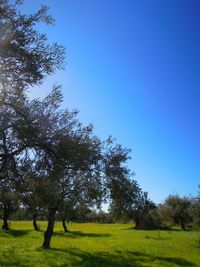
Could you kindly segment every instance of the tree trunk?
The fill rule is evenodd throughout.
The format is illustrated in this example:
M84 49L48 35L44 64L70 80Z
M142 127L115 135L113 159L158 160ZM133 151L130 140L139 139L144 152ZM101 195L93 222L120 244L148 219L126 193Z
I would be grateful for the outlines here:
M136 217L135 220L135 229L140 229L141 227L141 221L139 217Z
M182 230L186 231L185 223L184 222L183 218L181 218L181 226Z
M48 216L48 223L47 228L44 234L44 240L42 246L43 248L48 249L50 248L50 244L51 238L53 234L53 232L55 220L56 209L49 209Z
M62 224L64 231L64 232L68 232L67 226L65 220L65 218L62 218Z
M36 219L38 217L34 215L33 218L33 226L35 230L36 231L40 231L39 227L38 227Z
M9 218L9 209L5 206L4 205L4 209L3 222L2 229L5 230L9 230L8 220Z

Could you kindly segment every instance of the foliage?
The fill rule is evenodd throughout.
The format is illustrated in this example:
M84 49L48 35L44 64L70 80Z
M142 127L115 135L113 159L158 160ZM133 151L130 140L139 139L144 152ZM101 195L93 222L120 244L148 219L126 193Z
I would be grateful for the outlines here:
M23 2L21 1L0 0L0 5L0 81L1 79L0 89L10 86L21 89L30 85L41 83L44 77L54 72L56 68L63 68L64 48L56 43L50 44L47 43L47 37L44 33L39 33L36 27L37 24L41 22L51 26L54 22L52 17L48 15L48 9L46 6L42 6L36 13L30 15L22 14L20 11L18 6Z
M63 201L72 195L88 201L93 205L100 202L102 191L100 162L101 158L101 141L92 134L92 126L83 127L77 118L77 111L61 110L62 94L59 87L55 87L49 95L43 100L36 99L32 101L28 99L26 92L28 86L41 83L45 75L53 73L55 69L62 67L64 53L62 47L56 44L48 45L46 36L35 29L35 24L42 22L52 24L53 20L47 13L48 9L44 6L37 12L31 15L23 15L17 8L21 1L2 0L0 8L0 22L1 26L0 39L0 120L0 152L1 164L0 168L1 192L12 181L14 187L9 186L10 192L18 191L21 198L21 203L27 207L33 214L35 220L41 208L47 212L48 222L47 230L44 236L44 247L48 248L53 230L56 212Z
M179 224L183 230L186 230L187 226L192 222L192 218L190 214L191 203L190 199L189 199L185 197L182 198L177 195L169 195L166 199L163 205L160 205L161 212L162 214L165 218L163 218L167 221L171 220L174 224Z
M43 78L47 75L53 73L55 69L62 67L64 56L64 51L62 47L57 44L48 45L46 35L39 33L36 29L36 24L42 22L48 24L52 24L53 20L48 14L48 8L44 6L34 14L28 15L22 14L18 7L23 1L0 0L0 5L0 141L0 181L1 201L4 210L4 224L7 224L6 220L8 219L12 210L13 203L19 203L19 198L16 202L16 198L21 190L20 186L23 179L24 167L29 162L34 148L34 151L44 150L44 143L47 150L47 142L40 140L41 136L37 136L39 128L33 114L33 108L34 104L29 101L26 95L26 89L30 86L41 83Z
M36 230L39 230L37 223L38 216L45 216L48 222L44 235L43 248L49 248L56 218L58 212L64 228L67 233L66 220L75 219L81 221L85 221L89 219L105 221L115 219L129 219L134 220L136 229L163 229L162 213L166 215L165 220L171 219L175 223L179 223L184 231L192 219L198 226L199 220L199 199L193 200L176 196L169 196L163 205L157 207L149 198L147 192L143 191L133 177L132 173L127 166L127 162L130 158L130 150L114 142L110 136L105 142L94 135L92 125L83 126L78 118L76 110L61 109L63 95L59 86L54 86L50 94L43 99L36 99L30 100L27 94L27 89L32 86L41 84L46 76L50 75L57 69L63 68L64 58L64 48L56 43L48 45L47 36L37 31L37 24L41 22L51 26L54 22L52 17L48 15L48 8L43 6L35 13L29 15L21 13L19 6L24 1L0 0L0 207L3 221L3 228L8 230L8 220L13 212L17 210L21 218L26 211L33 219L33 224ZM110 201L110 215L99 212L102 202ZM95 213L90 211L96 209Z
M198 227L199 229L200 225L200 192L198 192L197 196L190 199L191 203L189 213L193 220L192 219L192 223L194 227ZM199 188L200 190L200 186L199 184Z

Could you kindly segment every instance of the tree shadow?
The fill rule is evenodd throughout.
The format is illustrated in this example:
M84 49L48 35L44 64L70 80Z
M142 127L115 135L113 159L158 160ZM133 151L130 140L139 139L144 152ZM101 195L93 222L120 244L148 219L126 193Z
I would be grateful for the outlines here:
M169 239L167 237L163 237L158 235L159 236L151 236L147 235L146 234L145 239L148 239L160 241L161 241Z
M169 265L174 264L178 266L191 267L197 267L197 265L189 261L182 258L172 257L171 257L153 256L149 254L138 252L130 252L128 253L134 256L134 257L143 258L141 259L146 259L146 261L153 262L159 262L159 264L163 264L160 266L166 266L165 264L169 264L168 266L171 266Z
M123 228L119 230L130 230L139 232L140 231L146 231L146 232L150 231L157 232L155 231L160 231L168 233L177 232L185 232L183 233L192 232L200 232L200 229L188 229L184 231L184 230L180 228L166 227L162 229L137 229L133 226L134 227Z
M8 230L2 230L0 233L1 236L9 237L7 236L20 237L26 235L31 231L29 230L17 230L12 229Z
M134 226L131 226L131 227L119 229L122 230L136 230Z
M178 267L197 267L197 265L193 263L181 258L167 257L153 256L148 254L137 252L132 252L116 251L116 253L99 252L93 253L88 252L75 249L60 249L54 248L50 250L57 252L69 253L73 261L71 262L72 266L87 267L100 267L104 266L109 267L141 267L145 264L151 264L152 267L155 261L155 266L171 266L172 264ZM61 267L67 266L63 264ZM147 266L149 265L144 265Z
M45 260L48 256L48 266L51 267L57 267L55 266L64 267L68 266L75 267L126 267L132 267L155 266L162 266L169 267L172 265L176 267L197 267L197 265L193 263L182 258L157 256L139 252L135 251L125 251L119 250L112 253L106 252L91 252L75 249L77 248L64 249L66 248L51 248L50 250L46 250L41 248L36 251L41 254L38 259L41 258ZM4 256L0 258L0 266L13 266L28 267L30 263L26 260L22 260L21 255L16 253L14 249L10 249ZM62 259L62 262L58 262L58 258ZM42 263L40 259L40 264Z
M186 232L191 230L189 230L185 231L180 228L175 228L172 227L168 230L171 232Z
M100 238L111 237L112 235L107 233L103 234L94 233L90 233L78 231L69 231L65 233L63 232L55 232L54 235L57 236L63 236L72 238L87 237L96 238Z

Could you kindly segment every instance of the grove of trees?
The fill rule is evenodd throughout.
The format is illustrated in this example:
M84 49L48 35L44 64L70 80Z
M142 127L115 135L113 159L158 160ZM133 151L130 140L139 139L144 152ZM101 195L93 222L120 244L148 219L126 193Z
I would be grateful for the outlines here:
M82 205L93 207L100 207L102 200L114 195L114 185L120 181L131 181L130 172L126 166L129 151L120 145L114 143L110 137L107 141L102 141L94 135L92 125L83 126L77 116L77 111L61 110L62 96L61 88L54 86L50 94L43 99L30 99L27 94L27 89L31 86L40 85L45 77L53 73L57 69L62 68L65 54L63 47L55 43L50 45L45 34L39 33L36 28L37 23L53 24L54 20L48 13L48 8L43 6L36 13L29 15L21 14L18 7L23 1L1 0L0 5L0 128L0 201L2 209L3 229L9 229L8 220L10 215L20 207L26 209L32 217L34 228L39 231L36 219L41 212L46 216L48 223L44 235L43 248L49 248L54 226L56 215L58 211L67 232L65 221L75 207ZM138 186L135 190L141 191Z
M65 52L64 48L57 43L49 44L45 34L38 32L36 25L40 23L53 24L54 20L48 13L48 8L43 6L35 13L30 15L22 14L19 8L23 1L0 0L0 201L1 217L3 221L3 230L9 230L8 220L13 213L20 212L32 219L35 230L39 230L37 223L38 218L47 218L47 227L44 233L43 248L49 248L56 218L61 220L65 231L68 231L66 223L79 215L81 219L81 211L87 213L92 209L98 209L106 201L110 202L110 216L113 221L123 217L134 221L137 229L164 228L163 217L180 224L185 231L188 224L196 219L195 223L200 224L199 211L200 203L199 198L191 200L174 196L167 198L164 204L157 207L149 198L147 193L143 191L134 179L131 171L127 166L131 151L118 144L110 137L103 141L94 134L92 125L83 126L78 117L78 112L61 108L63 97L60 86L53 86L52 91L43 99L29 99L27 92L28 88L42 84L45 78L64 66ZM101 213L102 217L105 221L105 214Z

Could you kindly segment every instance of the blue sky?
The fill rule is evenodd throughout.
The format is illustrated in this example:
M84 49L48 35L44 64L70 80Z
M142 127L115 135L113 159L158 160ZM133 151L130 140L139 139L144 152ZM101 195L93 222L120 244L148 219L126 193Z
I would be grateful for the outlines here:
M66 47L67 63L65 71L60 71L47 79L41 88L35 88L31 91L33 96L43 96L50 91L51 85L56 82L63 85L64 105L70 108L76 108L80 110L80 118L85 124L92 122L95 127L95 133L105 139L110 133L123 145L132 149L132 159L129 163L130 168L135 171L137 180L144 190L148 191L151 198L157 202L164 200L167 195L177 193L181 195L196 194L200 183L200 72L200 2L196 0L117 0L83 0L67 0L63 1L47 0L26 0L24 7L26 11L35 11L41 3L50 7L50 12L57 21L54 27L39 26L40 30L46 32L50 42L56 41Z

